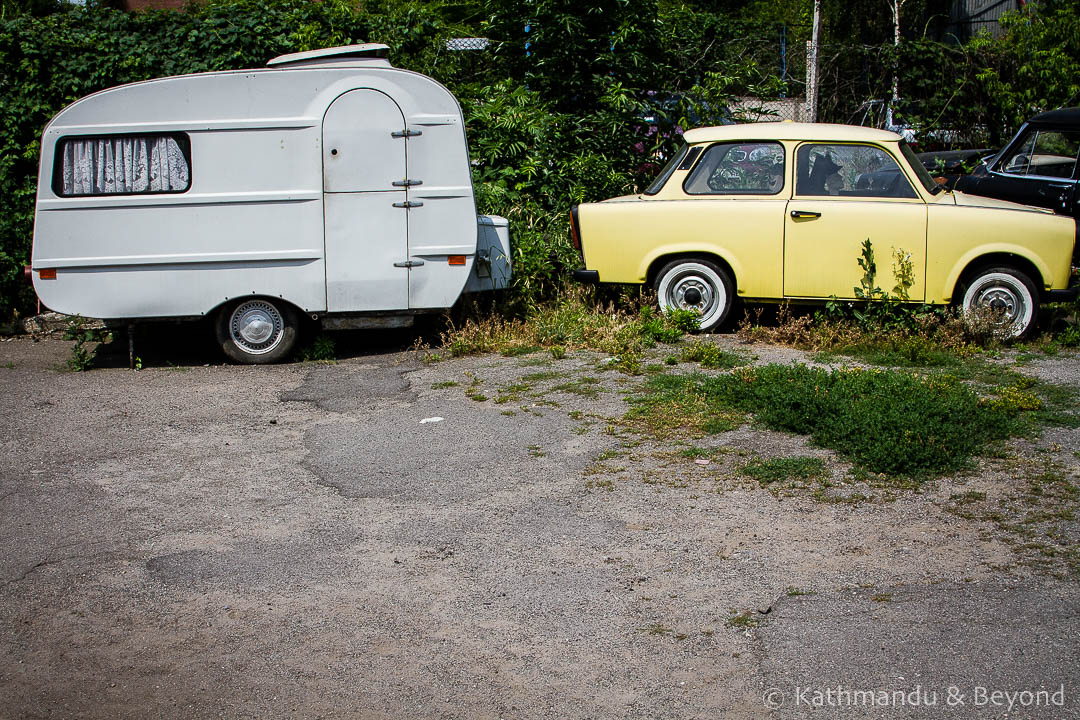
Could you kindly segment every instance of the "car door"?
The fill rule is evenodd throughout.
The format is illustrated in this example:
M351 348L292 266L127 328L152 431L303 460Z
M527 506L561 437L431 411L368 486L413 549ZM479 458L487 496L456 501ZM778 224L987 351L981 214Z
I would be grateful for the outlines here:
M898 253L903 261L910 262L914 272L914 283L908 291L909 300L922 301L925 297L927 207L893 156L882 147L868 144L812 143L800 144L795 151L795 193L787 205L784 246L784 296L794 298L854 298L864 273L859 264L865 240L870 239L876 262L876 286L892 294L896 281L894 272Z

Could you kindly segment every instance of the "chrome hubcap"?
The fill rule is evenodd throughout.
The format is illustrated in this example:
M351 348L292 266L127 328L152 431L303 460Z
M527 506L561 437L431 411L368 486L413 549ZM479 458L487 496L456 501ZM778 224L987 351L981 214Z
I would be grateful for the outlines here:
M1006 325L1016 320L1020 312L1022 301L1009 287L995 286L984 291L977 302L978 307L988 309L1001 318Z
M233 341L238 347L251 354L264 354L274 349L281 340L284 326L283 318L277 308L265 301L250 301L242 304L233 311L230 320L230 330Z
M703 281L699 276L688 276L677 280L670 292L671 301L669 305L682 309L694 310L703 316L707 315L715 302L715 294L710 284Z

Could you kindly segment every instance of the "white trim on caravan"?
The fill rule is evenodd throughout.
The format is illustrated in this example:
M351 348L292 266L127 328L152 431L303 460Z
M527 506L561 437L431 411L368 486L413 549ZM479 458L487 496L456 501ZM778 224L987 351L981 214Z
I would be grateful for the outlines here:
M477 216L461 107L451 93L432 78L390 66L385 45L365 44L281 56L270 61L268 69L208 73L157 79L105 90L77 101L55 116L43 133L31 268L35 289L44 304L59 312L113 320L213 317L223 350L236 362L263 363L281 360L292 350L299 314L327 319L327 328L410 323L413 314L449 308L464 291L505 288L510 274L507 224L501 217Z

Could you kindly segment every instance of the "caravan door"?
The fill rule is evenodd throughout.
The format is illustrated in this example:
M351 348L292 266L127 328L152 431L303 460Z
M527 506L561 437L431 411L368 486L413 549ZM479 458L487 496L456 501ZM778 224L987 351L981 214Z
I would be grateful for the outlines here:
M402 310L409 308L408 217L406 190L401 182L406 176L406 142L393 134L405 130L405 121L401 109L391 97L376 90L356 89L339 96L326 111L323 123L323 156L326 288L327 312Z

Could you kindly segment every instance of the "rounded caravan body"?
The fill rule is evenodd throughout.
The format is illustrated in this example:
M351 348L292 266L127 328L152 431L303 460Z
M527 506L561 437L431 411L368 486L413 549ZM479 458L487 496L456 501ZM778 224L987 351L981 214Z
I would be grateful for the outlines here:
M281 358L282 329L300 313L321 318L330 328L409 324L414 313L449 308L464 290L505 288L510 272L506 220L477 216L461 108L454 96L434 79L389 65L386 45L366 44L287 55L271 60L267 69L207 73L157 79L113 88L82 98L56 115L43 133L31 268L34 286L43 304L59 312L113 320L218 316L226 352L241 362L267 362Z

